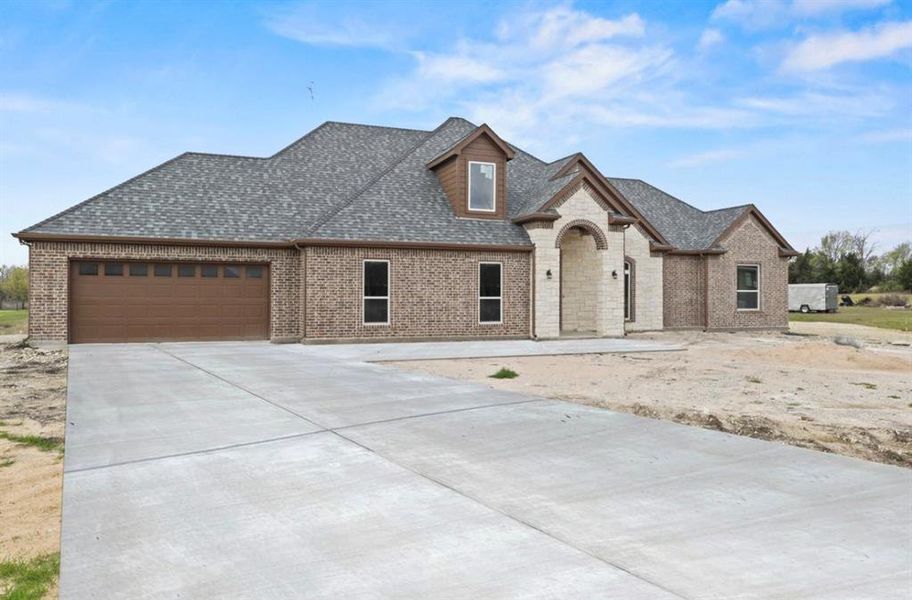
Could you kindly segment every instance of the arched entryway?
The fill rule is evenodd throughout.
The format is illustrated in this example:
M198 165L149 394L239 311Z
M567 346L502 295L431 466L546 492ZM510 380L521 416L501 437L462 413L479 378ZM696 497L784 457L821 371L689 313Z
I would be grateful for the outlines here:
M560 325L561 335L595 335L599 333L600 303L603 296L603 269L601 253L607 246L604 234L592 221L578 220L566 224L559 233L556 239L556 245L560 250Z

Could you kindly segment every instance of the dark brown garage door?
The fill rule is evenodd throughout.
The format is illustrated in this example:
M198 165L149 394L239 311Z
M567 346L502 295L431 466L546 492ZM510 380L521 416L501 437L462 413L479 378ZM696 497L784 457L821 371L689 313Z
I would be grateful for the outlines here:
M264 265L81 261L70 263L70 341L74 343L87 342L111 342L267 339L268 335L268 267Z

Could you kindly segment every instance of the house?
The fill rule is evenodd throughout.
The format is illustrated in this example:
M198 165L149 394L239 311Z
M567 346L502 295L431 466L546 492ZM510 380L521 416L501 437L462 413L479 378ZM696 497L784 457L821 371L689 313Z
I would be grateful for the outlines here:
M258 339L282 341L455 338L555 338L568 333L618 337L630 331L689 328L715 330L786 328L787 324L787 261L796 252L753 204L703 212L640 180L605 177L582 153L546 163L501 139L490 127L451 117L432 131L327 122L269 158L185 153L14 235L30 247L31 305L29 333L38 342Z

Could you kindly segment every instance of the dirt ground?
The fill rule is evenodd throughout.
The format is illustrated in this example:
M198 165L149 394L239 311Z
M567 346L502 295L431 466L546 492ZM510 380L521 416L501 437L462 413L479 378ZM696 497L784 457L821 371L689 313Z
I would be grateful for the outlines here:
M0 559L29 559L59 551L60 520L63 459L62 452L56 449L42 450L36 447L0 438ZM0 433L16 436L36 435L54 442L63 440L65 423L66 368L66 353L60 350L37 350L18 344L0 343ZM52 589L48 597L56 597L56 590Z
M638 339L653 339L685 346L687 350L678 352L556 356L399 362L401 368L487 383L493 387L601 407L830 452L912 468L912 346L911 334L854 326L825 323L800 323L789 333L733 333L665 332L632 336ZM851 335L865 343L861 349L834 344L832 335ZM489 377L503 366L519 373L516 379L493 379Z

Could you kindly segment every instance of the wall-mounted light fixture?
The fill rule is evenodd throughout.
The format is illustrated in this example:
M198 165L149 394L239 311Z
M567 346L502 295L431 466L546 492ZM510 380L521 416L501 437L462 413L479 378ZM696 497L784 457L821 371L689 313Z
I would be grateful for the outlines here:
M618 274L616 270L613 270L611 274L613 279L617 279L618 278Z
M546 272L546 278L549 280L553 279L552 278L552 273L550 269L549 268Z

